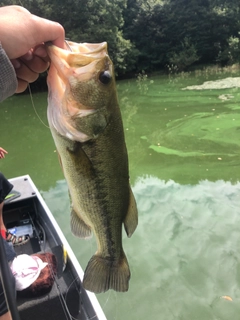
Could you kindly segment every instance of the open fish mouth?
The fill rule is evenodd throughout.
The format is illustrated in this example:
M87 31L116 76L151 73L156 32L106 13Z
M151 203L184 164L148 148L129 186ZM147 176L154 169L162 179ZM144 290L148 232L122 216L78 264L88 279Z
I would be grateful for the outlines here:
M113 65L108 55L106 42L98 43L78 43L66 41L64 49L57 47L50 42L46 43L48 53L51 60L51 64L48 76L49 100L48 117L49 121L59 134L66 136L72 140L84 142L96 135L94 134L90 136L79 131L77 119L88 116L90 114L94 113L105 104L106 98L111 90L114 83L113 76ZM104 104L100 101L104 99Z
M67 86L72 93L77 85L77 91L81 91L81 96L83 97L87 94L79 89L79 84L91 80L95 80L96 82L95 87L99 86L99 82L105 85L109 84L113 77L113 66L107 51L107 42L97 43L76 43L69 41L67 41L64 49L57 47L50 42L46 43L47 47L47 51L51 60L51 66L49 72L48 82L50 90L58 92L65 89L64 84L67 90ZM63 82L61 87L55 86L56 80L58 77ZM81 99L74 97L77 101L81 103ZM99 107L93 106L94 110ZM88 108L87 102L84 106ZM54 75L51 77L51 72Z
M46 43L48 52L52 62L56 66L58 65L58 61L56 61L56 56L58 60L60 56L62 60L67 60L68 66L71 67L83 67L87 65L96 60L104 58L107 54L107 42L97 43L76 43L69 41L65 41L65 49L60 48L55 46L50 42Z
M70 41L65 40L65 46L70 50L68 51L74 52L90 54L94 54L94 52L97 56L97 54L102 52L103 49L107 50L107 44L106 42L98 43L77 43Z

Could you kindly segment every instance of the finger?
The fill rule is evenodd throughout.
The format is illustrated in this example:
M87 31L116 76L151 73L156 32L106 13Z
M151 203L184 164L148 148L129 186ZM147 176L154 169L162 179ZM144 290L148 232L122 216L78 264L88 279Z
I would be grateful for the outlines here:
M15 68L15 73L16 71L17 78L21 79L29 83L36 81L39 75L39 74L31 69L26 65L24 63L20 62L20 67L16 68L18 69Z
M0 150L1 153L6 153L7 155L8 152L6 150L1 147Z
M43 59L44 61L49 62L50 62L50 58L49 57L46 49L46 45L45 44L41 44L39 45L34 48L32 53L37 56Z
M28 82L21 79L17 79L18 81L18 86L15 92L16 93L20 93L24 92L27 88L29 83Z
M33 15L28 11L21 7L17 6L7 6L0 8L1 22L1 44L10 59L15 59L20 57L26 54L26 53L37 45L44 43L48 41L52 41L56 45L63 48L64 46L64 41L65 33L63 27L58 23ZM10 33L11 37L9 38ZM9 25L9 21L11 22Z
M37 26L36 30L40 31L35 35L35 39L36 43L35 46L41 43L51 41L55 45L59 47L64 48L65 33L64 29L59 23L44 19L34 15L32 15L32 17Z
M22 59L27 60L31 60L33 56L33 50L32 49L30 50L25 54L21 57Z
M39 74L47 70L49 66L49 62L44 60L44 59L34 54L33 53L30 60L28 56L27 59L23 57L22 56L20 60L26 65L24 66L26 66L34 72ZM47 60L46 56L45 59Z

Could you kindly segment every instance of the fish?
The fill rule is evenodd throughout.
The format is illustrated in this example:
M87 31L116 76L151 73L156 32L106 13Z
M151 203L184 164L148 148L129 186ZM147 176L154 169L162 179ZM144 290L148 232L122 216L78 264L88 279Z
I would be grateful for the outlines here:
M68 185L71 204L71 231L77 237L86 239L95 234L97 245L97 251L90 259L84 272L83 283L84 288L95 293L105 292L110 289L120 292L128 292L130 276L130 269L122 244L122 228L123 224L128 237L134 233L138 223L138 212L136 202L130 185L128 155L125 141L123 123L119 106L113 64L108 54L106 42L98 43L77 43L69 41L64 49L55 46L51 43L45 44L51 61L47 79L48 87L48 120L51 132L55 143L63 173Z

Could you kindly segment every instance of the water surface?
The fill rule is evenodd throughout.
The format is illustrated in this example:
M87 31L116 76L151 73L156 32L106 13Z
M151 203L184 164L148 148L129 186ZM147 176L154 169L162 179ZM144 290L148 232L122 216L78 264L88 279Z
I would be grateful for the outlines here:
M219 320L238 319L240 311L240 256L239 252L240 232L240 91L238 87L215 89L207 89L181 90L189 86L201 85L206 81L213 81L233 77L239 77L239 73L195 74L191 73L172 77L158 76L139 81L134 80L118 82L118 89L124 123L126 139L129 153L131 182L139 210L139 225L133 236L129 240L124 233L124 248L128 258L132 275L129 292L123 294L112 291L97 295L108 319L143 320L149 318L167 320ZM56 152L49 129L42 124L33 109L29 95L13 97L2 103L0 109L1 125L1 136L0 145L10 152L0 163L0 170L9 178L20 175L29 174L37 185L71 245L83 268L96 250L95 240L83 241L72 236L69 223L70 217L67 187L59 166ZM46 93L33 95L36 111L46 125ZM223 296L230 296L233 301L225 300Z

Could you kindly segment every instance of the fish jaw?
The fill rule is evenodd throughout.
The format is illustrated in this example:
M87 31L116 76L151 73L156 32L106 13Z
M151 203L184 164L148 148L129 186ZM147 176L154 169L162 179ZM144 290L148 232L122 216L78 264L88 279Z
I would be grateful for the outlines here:
M106 42L99 44L76 44L69 42L73 51L65 50L48 43L47 50L51 60L51 64L48 76L48 81L49 94L48 101L48 118L50 125L61 135L75 141L85 142L97 136L99 132L104 129L109 120L109 111L105 112L106 106L111 105L110 101L115 101L114 105L116 105L117 98L116 93L113 65L107 53L107 46ZM97 124L97 132L85 132L81 125L87 121L79 119L100 111L103 114L101 127ZM95 121L94 117L86 119L90 123Z

